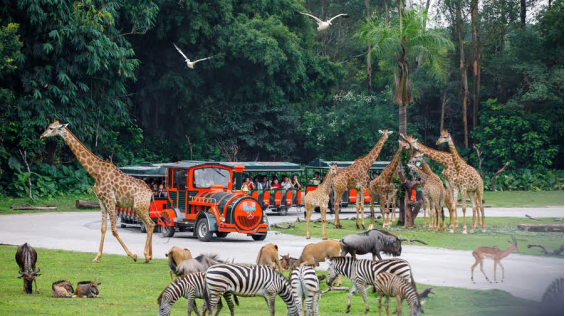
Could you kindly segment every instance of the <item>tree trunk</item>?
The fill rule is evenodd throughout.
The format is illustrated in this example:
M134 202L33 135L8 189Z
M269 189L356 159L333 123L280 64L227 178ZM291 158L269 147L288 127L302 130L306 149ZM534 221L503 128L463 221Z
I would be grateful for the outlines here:
M388 27L389 17L389 13L387 0L383 0L384 5L385 9L385 26Z
M100 207L100 206L99 202L93 202L80 200L76 200L75 204L76 208L83 209L99 209Z
M473 128L476 128L478 125L478 114L480 95L480 64L481 58L480 51L481 47L478 28L479 28L478 8L479 0L472 0L471 3L472 34L472 44L473 50L472 57L473 79L473 105L472 110Z
M370 93L372 89L372 83L371 72L372 72L371 65L371 55L370 53L371 49L371 45L367 43L367 56L366 60L367 66L366 65L367 81L367 92ZM368 20L370 17L370 9L369 0L365 0L366 16Z
M402 134L407 135L407 133L406 128L407 130L406 123L406 106L399 106L399 134Z
M447 76L444 83L444 90L442 98L441 109L440 128L440 129L439 133L440 135L444 128L445 108L447 101L446 97L447 93Z
M524 29L525 29L526 25L526 0L521 0L520 6L521 10L520 12L521 28Z
M461 80L463 92L463 99L462 110L464 130L464 142L465 148L468 148L468 136L467 113L467 101L469 89L468 90L468 85L466 69L465 58L464 44L463 37L463 22L461 14L461 0L458 0L456 10L456 23L458 35L459 43L460 54L459 65Z

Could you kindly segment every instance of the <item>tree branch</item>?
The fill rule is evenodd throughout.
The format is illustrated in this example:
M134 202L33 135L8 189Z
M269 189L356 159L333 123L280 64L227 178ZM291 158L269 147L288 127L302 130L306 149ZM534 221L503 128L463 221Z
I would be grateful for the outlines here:
M491 183L492 191L496 191L495 182L496 177L501 173L503 172L505 168L509 165L509 162L505 162L507 163L499 170L498 170L492 178Z
M29 193L29 198L33 201L34 199L32 195L32 190L31 175L31 171L29 165L27 161L26 152L24 149L23 153L21 149L19 149L19 151L25 164L27 168L28 174Z
M539 244L531 244L527 246L528 248L537 247L541 248L545 255L558 255L562 252L564 251L564 245L561 246L557 249L552 252L549 252L546 247L543 246Z

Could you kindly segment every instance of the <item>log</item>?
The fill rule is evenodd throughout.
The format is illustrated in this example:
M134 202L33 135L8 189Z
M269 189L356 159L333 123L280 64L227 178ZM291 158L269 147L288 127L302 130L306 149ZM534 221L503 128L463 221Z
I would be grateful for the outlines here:
M546 255L558 255L562 252L564 251L564 245L557 249L552 252L549 252L546 247L543 246L538 244L531 244L527 246L528 248L537 247L541 248Z
M321 292L321 294L324 294L330 291L349 291L349 288L347 287L331 287Z
M532 220L539 221L540 221L540 220L531 216L527 214L524 216Z
M416 242L423 243L421 244L428 245L427 243L420 240L416 239L411 240L407 238L402 238L402 236L400 236L400 240L402 241L406 241L411 244L411 243Z
M272 224L271 227L274 227L282 229L286 229L293 228L295 227L293 223L289 223L286 227L279 224L280 223L274 223L276 224Z
M424 291L418 294L420 299L425 298L429 296L429 294L434 294L436 293L432 292L432 288L426 288Z
M35 207L30 205L26 203L27 204L23 204L17 207L12 207L13 210L57 210L57 207L55 206L47 206L41 207L39 206Z
M100 207L100 206L99 202L93 202L80 200L76 200L76 204L75 202L76 208L83 209L99 209Z
M471 200L467 198L466 201L467 203L471 203ZM462 199L458 199L458 203L461 203L462 201ZM482 203L484 206L485 201L483 198Z
M521 224L517 225L518 229L531 232L564 232L564 225L562 224Z

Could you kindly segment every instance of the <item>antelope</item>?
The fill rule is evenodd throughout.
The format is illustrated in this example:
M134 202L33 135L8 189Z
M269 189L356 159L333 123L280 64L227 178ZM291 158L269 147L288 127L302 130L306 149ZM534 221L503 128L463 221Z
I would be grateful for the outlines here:
M480 269L487 281L491 282L486 275L483 269L483 262L484 258L490 258L494 260L494 279L495 283L499 283L496 280L496 269L497 263L502 270L502 278L501 282L505 281L504 280L504 268L500 262L504 258L508 256L511 252L515 252L519 253L516 239L512 235L512 242L509 241L510 246L506 250L502 250L495 246L493 247L480 247L475 249L472 253L476 261L471 268L471 279L474 284L475 282L473 276L474 268L480 263Z

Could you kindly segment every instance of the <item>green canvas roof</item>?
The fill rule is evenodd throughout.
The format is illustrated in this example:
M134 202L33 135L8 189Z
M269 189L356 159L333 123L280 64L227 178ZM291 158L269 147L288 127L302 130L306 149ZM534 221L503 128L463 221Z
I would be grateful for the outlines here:
M337 163L339 169L340 168L344 168L349 166L353 164L353 161L326 161L322 159L316 159L308 164L305 168L312 169L329 169L330 164L335 163L333 162ZM381 170L385 168L390 162L391 161L375 161L369 169L372 170Z
M292 163L286 162L220 162L221 164L230 166L232 167L240 165L245 167L244 172L282 172L286 171L291 172L299 172L303 171L299 164Z
M145 162L139 165L120 167L119 169L123 172L129 175L139 177L166 177L166 168L164 163L153 164L148 162Z

